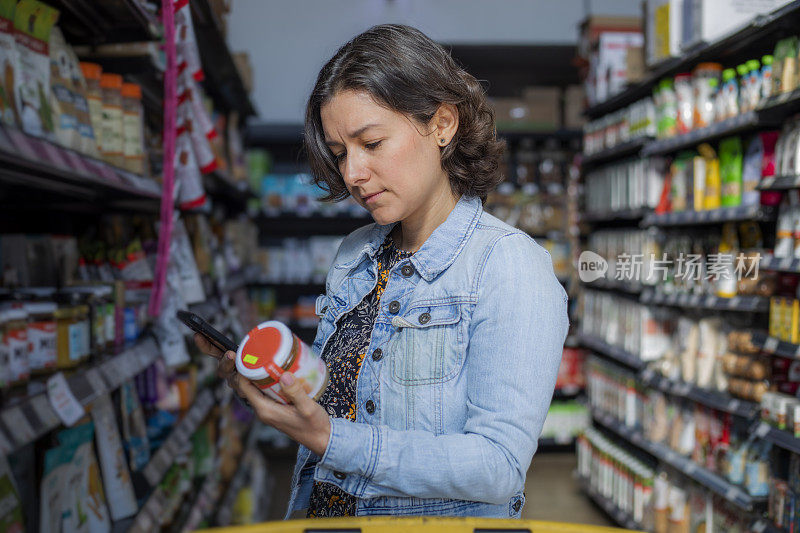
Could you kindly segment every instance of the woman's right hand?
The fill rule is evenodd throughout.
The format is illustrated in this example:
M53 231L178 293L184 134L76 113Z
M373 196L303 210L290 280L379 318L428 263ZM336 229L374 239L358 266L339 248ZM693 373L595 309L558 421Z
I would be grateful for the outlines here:
M195 332L194 339L195 343L202 352L218 359L217 376L225 380L230 384L230 379L236 374L234 359L235 361L235 354L232 350L224 353L210 342L201 334Z

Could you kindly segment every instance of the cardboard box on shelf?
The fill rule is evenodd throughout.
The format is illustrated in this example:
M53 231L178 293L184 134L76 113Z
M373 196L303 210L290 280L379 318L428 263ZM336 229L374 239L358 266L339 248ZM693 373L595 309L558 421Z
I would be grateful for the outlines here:
M686 0L682 14L683 37L681 45L684 50L701 42L712 42L746 24L759 15L768 13L790 2L786 0Z
M528 129L532 130L555 129L560 126L560 92L558 88L542 87L530 87L523 90L523 98L494 98L490 99L495 112L495 118L498 130L517 130Z
M585 118L583 112L585 105L585 92L583 87L578 85L568 86L565 91L564 104L564 127L568 129L581 129L585 122Z
M683 32L682 27L683 21L684 0L648 0L645 4L646 60L647 65L653 66L669 58L680 55Z
M586 85L587 93L590 105L601 102L620 92L630 83L627 70L628 50L632 48L641 48L644 44L644 37L642 33L632 32L605 32L600 35L597 50L592 54L590 70Z
M580 57L588 58L598 45L600 34L607 32L642 32L642 21L641 17L622 16L606 16L598 15L589 17L581 23L580 32L580 37L578 47L578 53Z

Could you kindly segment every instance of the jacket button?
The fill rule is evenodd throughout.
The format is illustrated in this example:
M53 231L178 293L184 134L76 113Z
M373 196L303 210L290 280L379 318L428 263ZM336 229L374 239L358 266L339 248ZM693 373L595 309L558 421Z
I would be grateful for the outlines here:
M343 480L346 478L346 474L342 472L338 471L334 471L334 473L333 474L336 479Z
M400 303L397 301L393 301L389 304L388 309L391 314L396 314L399 312L400 308Z
M378 349L374 350L372 354L372 359L377 362L381 360L382 358L382 351L379 347Z
M369 414L373 414L375 411L375 404L372 400L368 400L365 405L366 410Z
M420 315L418 320L420 324L424 325L431 321L431 317L430 313L426 312Z
M522 501L518 500L513 504L513 509L515 513L520 511L521 506L521 502Z
M403 277L407 278L411 277L414 273L414 268L409 262L401 267L401 273Z

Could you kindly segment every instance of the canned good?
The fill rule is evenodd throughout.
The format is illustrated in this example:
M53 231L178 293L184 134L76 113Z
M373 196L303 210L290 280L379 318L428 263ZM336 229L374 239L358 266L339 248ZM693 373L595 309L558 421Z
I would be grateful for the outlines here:
M235 361L237 372L252 382L266 394L280 403L289 403L281 393L279 381L283 373L287 371L292 372L296 378L304 381L303 385L307 393L316 400L320 398L328 383L327 367L321 359L283 323L276 321L267 321L252 329L240 342Z

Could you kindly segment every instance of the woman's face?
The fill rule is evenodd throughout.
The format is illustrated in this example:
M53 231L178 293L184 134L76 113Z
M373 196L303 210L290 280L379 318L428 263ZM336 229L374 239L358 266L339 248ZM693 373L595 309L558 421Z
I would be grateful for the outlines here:
M326 142L336 160L347 189L357 202L368 210L377 223L384 225L407 220L412 217L426 218L426 213L446 195L452 196L447 175L441 166L437 135L430 134L426 126L419 125L404 115L379 105L367 93L347 90L338 93L321 108L321 118Z

